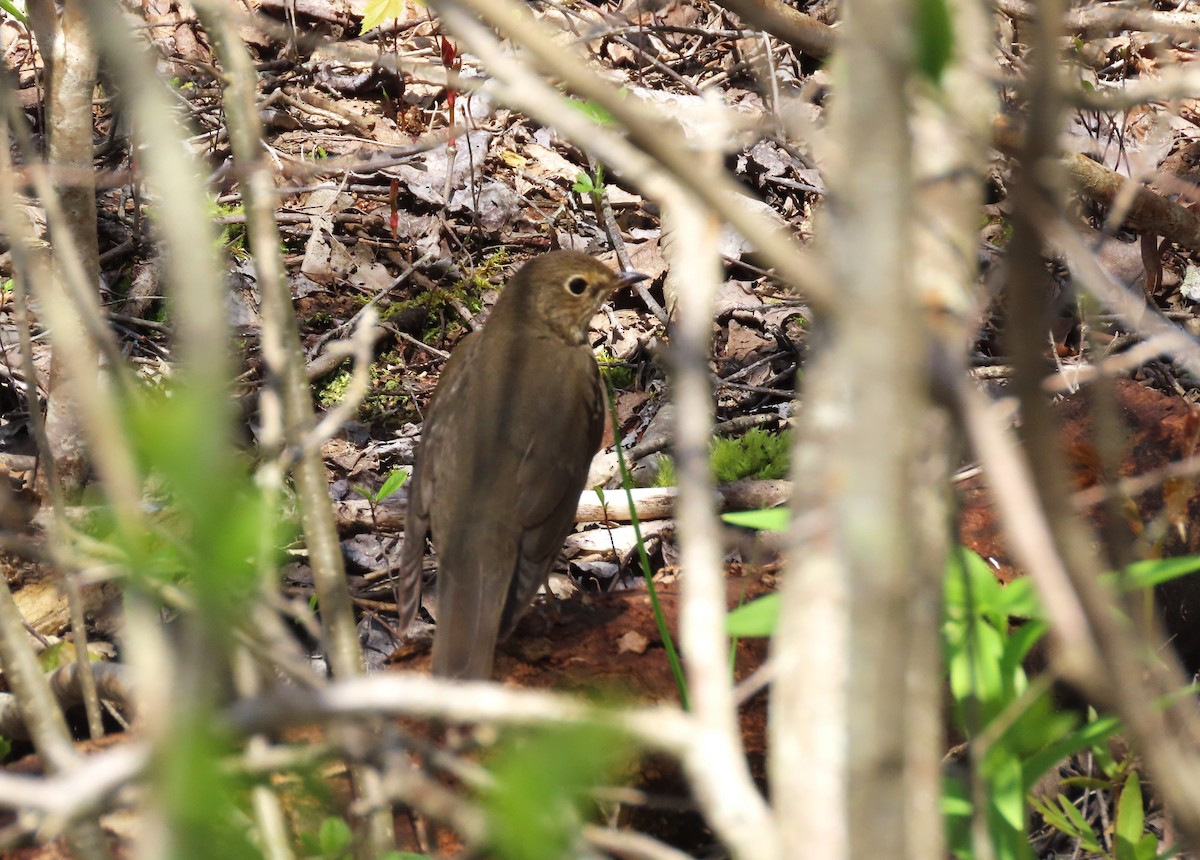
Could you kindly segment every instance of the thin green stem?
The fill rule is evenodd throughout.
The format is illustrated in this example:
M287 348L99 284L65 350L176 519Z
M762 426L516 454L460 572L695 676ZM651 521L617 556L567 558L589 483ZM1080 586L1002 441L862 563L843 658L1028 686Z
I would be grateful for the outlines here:
M649 559L641 533L640 524L631 492L632 486L619 438L619 426L611 384L605 383L607 405L614 430L615 445L622 482L630 512L631 524L634 531L643 576L646 583L652 609L679 692L681 707L685 710L690 710L688 691L680 659L664 617L653 580ZM597 492L604 504L603 492L597 486Z

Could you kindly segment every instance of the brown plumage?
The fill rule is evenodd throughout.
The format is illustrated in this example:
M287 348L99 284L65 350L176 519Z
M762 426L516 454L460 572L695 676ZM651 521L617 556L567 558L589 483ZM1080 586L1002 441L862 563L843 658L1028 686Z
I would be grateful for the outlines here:
M427 413L410 485L405 543L395 591L401 628L410 624L419 605L422 561L428 536L438 550L437 620L433 652L433 673L453 678L489 679L496 642L509 634L545 580L570 528L589 465L602 437L604 398L597 366L587 340L587 325L611 291L642 279L638 273L617 274L594 258L577 252L556 251L531 260L508 281L482 330L464 339L445 366Z

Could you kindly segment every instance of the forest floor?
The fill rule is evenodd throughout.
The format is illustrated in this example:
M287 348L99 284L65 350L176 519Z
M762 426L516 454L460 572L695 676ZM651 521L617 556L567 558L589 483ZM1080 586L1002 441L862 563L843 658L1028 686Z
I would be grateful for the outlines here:
M394 472L410 468L426 407L446 358L463 335L481 325L508 275L530 257L559 247L581 250L649 276L646 293L616 295L593 322L589 338L615 391L616 428L610 425L589 486L619 487L612 446L618 440L631 454L634 481L653 487L672 434L669 363L673 296L662 248L668 241L655 203L551 129L488 99L468 86L486 73L421 6L365 37L370 48L427 73L396 73L325 46L356 36L364 3L333 0L301 5L299 39L289 39L280 4L261 4L279 26L271 32L243 29L256 61L264 146L277 169L278 223L314 404L328 410L344 398L353 370L336 345L350 337L369 306L379 313L368 389L348 423L322 449L368 664L373 671L424 670L431 626L422 619L397 650L390 580L401 545L404 494L371 500ZM729 144L725 165L747 191L747 201L808 243L823 194L821 140L830 77L820 64L708 2L594 5L582 1L538 9L612 81L701 136L706 99L715 98L735 112L746 134ZM632 530L603 513L582 519L552 590L565 599L532 612L498 654L497 675L521 686L610 690L645 701L674 701L675 689L641 579ZM809 306L761 267L752 242L727 230L720 243L726 270L713 312L711 372L718 429L729 435L789 429L812 319ZM265 376L258 341L262 322L239 189L232 176L220 85L206 35L171 3L143 3L164 80L169 80L195 148L211 171L215 214L228 260L229 313L238 349L238 396L252 404ZM128 183L111 182L98 198L105 307L125 353L147 381L161 380L171 359L171 318L160 287L150 221ZM1118 396L1129 438L1117 475L1131 478L1193 454L1200 382L1159 361L1131 368ZM1200 150L1196 100L1138 110L1113 127L1077 111L1068 138L1112 168L1148 164L1185 183ZM1191 60L1191 48L1165 39L1126 35L1087 43L1102 58L1079 73L1097 85ZM0 383L0 456L19 499L29 497L35 459L20 371L13 360ZM964 474L958 484L963 504L961 538L1008 579L1017 575L987 502L983 478ZM780 559L771 544L729 529L729 605L772 591ZM5 571L30 626L49 640L68 630L67 608L38 567L20 563ZM1174 246L1157 253L1162 276L1148 300L1196 331L1195 253ZM741 482L727 497L728 508L767 507L787 501L786 462L746 459L723 483ZM674 626L676 567L668 501L665 515L645 517L641 525L670 626ZM22 83L22 104L39 131L38 53L10 21L0 26L6 62ZM1092 417L1083 397L1070 391L1059 407L1067 421L1066 444L1082 489L1098 481L1086 432ZM982 293L1004 240L1006 158L996 155L993 194L981 213ZM1006 361L991 298L982 301L980 334L974 353L979 377L1001 395ZM113 177L132 166L111 101L95 110L99 166ZM1161 536L1191 504L1159 490L1129 516L1143 531ZM744 744L764 782L765 694L758 693L743 710ZM1067 365L1080 356L1082 323L1067 289L1054 352ZM1137 243L1120 236L1104 244L1112 272L1135 278L1148 263ZM308 600L314 592L308 562L298 552L282 578L286 596ZM113 591L97 587L90 605L98 647L110 646L117 621L105 621ZM764 639L738 641L735 678L750 678L766 657ZM687 850L703 850L709 834L692 821L667 839ZM1023 52L1018 29L999 30L998 63L1014 62ZM1088 330L1109 345L1127 335L1113 319L1093 319ZM0 342L16 349L16 318L10 303L0 310ZM1200 528L1179 533L1166 555L1200 551ZM1200 661L1200 636L1186 642L1176 633L1185 662ZM48 342L37 340L34 359L40 374L49 369ZM244 431L252 451L257 420L251 405ZM1059 839L1049 828L1038 850L1051 854ZM449 69L462 70L463 86L447 86ZM673 779L662 772L645 776L645 787ZM1182 594L1176 609L1189 617L1192 595ZM605 120L589 102L577 101L579 110Z

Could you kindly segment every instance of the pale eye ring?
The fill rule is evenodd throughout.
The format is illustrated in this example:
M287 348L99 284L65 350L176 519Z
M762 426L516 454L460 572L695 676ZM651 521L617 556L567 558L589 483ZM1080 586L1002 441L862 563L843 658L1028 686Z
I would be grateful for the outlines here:
M574 276L567 281L566 286L567 290L574 296L582 296L586 291L588 287L588 283L587 279L581 276Z

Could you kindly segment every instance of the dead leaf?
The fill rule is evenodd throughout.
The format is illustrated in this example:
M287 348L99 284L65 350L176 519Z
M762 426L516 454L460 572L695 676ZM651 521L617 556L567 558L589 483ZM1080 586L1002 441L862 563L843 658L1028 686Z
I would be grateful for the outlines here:
M617 646L618 653L623 653L644 654L648 648L650 643L648 638L636 630L632 630L627 632L618 639Z

